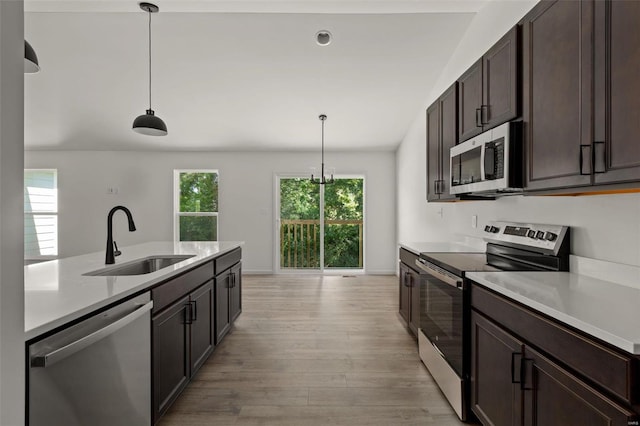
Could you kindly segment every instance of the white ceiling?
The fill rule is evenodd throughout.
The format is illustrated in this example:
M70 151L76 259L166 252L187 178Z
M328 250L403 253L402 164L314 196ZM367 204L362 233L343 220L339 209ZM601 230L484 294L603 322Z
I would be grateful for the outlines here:
M319 114L326 113L325 142L327 150L394 150L420 109L474 15L486 1L445 1L425 0L403 1L266 1L158 1L160 13L152 15L153 69L153 110L167 123L169 135L162 137L143 136L131 131L132 120L148 108L147 14L139 9L136 1L64 1L43 0L25 2L25 37L37 51L42 70L37 74L25 74L25 145L27 149L136 150L318 150L320 141ZM322 48L314 42L318 30L330 30L334 42Z

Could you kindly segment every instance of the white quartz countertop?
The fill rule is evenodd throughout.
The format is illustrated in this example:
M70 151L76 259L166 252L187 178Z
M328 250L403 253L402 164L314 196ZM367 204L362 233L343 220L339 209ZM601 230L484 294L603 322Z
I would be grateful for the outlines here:
M640 289L584 275L566 272L472 272L465 276L470 279L509 298L521 303L632 354L640 354Z
M29 340L128 296L144 291L182 271L197 266L234 249L242 246L243 242L152 242L126 247L121 247L122 255L116 258L116 265L104 265L105 251L24 266L25 302L25 340ZM154 255L175 255L193 254L195 256L149 274L129 276L83 276L86 273Z
M414 253L414 254L418 255L423 252L430 252L434 253L443 252L474 252L485 253L485 247L473 246L458 242L401 242L399 246Z

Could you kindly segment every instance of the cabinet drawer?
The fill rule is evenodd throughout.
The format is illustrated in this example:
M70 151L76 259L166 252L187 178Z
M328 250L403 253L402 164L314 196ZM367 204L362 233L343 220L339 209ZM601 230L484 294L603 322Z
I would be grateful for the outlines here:
M472 306L509 329L524 340L617 396L630 403L635 403L637 399L634 383L636 371L636 360L630 355L618 352L559 323L549 319L476 284L472 288Z
M152 312L159 312L179 298L189 293L204 283L213 278L214 274L213 262L208 262L203 265L197 267L152 289L151 294L154 305Z
M215 275L219 274L232 266L241 260L241 250L242 249L238 248L215 259Z
M399 256L401 261L411 268L415 270L416 266L415 262L418 258L418 256L412 252L409 251L403 248L400 248L399 252Z

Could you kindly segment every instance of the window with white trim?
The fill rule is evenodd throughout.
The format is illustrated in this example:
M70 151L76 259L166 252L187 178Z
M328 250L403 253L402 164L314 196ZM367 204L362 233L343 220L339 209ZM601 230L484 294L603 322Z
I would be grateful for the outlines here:
M58 212L57 189L57 169L24 169L24 259L38 260L55 258L58 254Z
M174 170L174 240L179 241L217 241L218 237L218 170L197 170Z

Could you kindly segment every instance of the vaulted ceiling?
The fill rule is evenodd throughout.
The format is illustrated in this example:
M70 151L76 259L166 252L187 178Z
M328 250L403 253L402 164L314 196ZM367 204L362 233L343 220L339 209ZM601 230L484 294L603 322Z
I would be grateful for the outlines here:
M152 15L152 107L167 124L170 133L163 137L142 136L131 130L132 120L148 108L148 15L134 1L42 0L25 2L25 37L37 51L42 70L37 74L25 74L25 145L27 149L102 150L318 150L320 139L319 114L326 114L325 141L327 150L394 150L421 108L477 10L486 2L425 0L403 1L350 0L244 1L156 1L161 13ZM329 46L318 46L315 35L320 30L329 30L334 38Z

